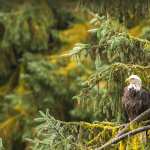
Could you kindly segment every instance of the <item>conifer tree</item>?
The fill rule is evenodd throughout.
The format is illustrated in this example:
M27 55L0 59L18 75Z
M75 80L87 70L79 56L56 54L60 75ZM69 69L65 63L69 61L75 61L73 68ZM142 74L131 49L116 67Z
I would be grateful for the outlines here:
M82 122L65 122L56 120L50 116L48 112L45 114L41 113L41 117L35 120L39 122L42 122L40 126L37 127L37 139L31 140L31 145L36 147L36 149L41 149L39 148L48 149L95 149L101 146L105 142L115 135L122 126L120 123L124 121L123 114L121 106L121 99L123 91L125 84L125 79L132 74L136 74L141 77L145 88L150 89L150 62L150 42L147 40L131 36L127 31L114 17L113 13L111 18L111 11L107 9L110 7L110 1L101 1L106 11L100 10L101 13L108 13L107 17L101 17L96 14L91 22L95 24L95 28L90 31L92 35L92 39L89 43L85 44L81 43L77 43L73 49L68 55L74 57L82 62L83 57L88 58L90 57L96 69L90 77L82 84L83 88L80 93L80 94L74 97L75 101L77 100L78 102L76 109L72 113L75 115L81 115L86 114L82 117L87 118L92 121L97 119L100 120L92 123ZM124 143L126 144L121 143L114 145L112 149L125 149L125 146L131 147L135 144L135 149L142 148L146 149L149 145L144 146L137 137L131 137ZM141 12L149 6L147 0L141 7ZM135 14L135 18L138 18L139 12ZM141 1L132 2L138 5ZM126 15L119 11L122 17ZM126 4L128 7L128 2ZM87 116L92 117L88 118Z
M39 150L64 150L76 149L75 150L95 149L101 146L110 139L113 138L124 125L124 117L121 105L121 99L126 78L132 74L136 74L141 77L145 88L150 89L150 45L148 31L139 37L134 37L128 32L128 28L132 27L140 21L149 17L149 0L137 0L133 1L113 0L95 0L89 7L89 1L81 1L82 6L88 12L92 9L97 14L89 12L93 19L91 21L93 28L89 31L91 35L90 40L86 43L77 43L67 56L75 58L78 63L82 64L86 58L92 67L92 72L90 77L79 87L77 82L81 82L80 78L85 72L87 66L73 69L68 75L70 83L66 80L66 76L62 76L61 72L57 72L60 66L66 66L67 61L60 60L55 64L51 62L49 55L54 45L62 44L57 36L56 30L60 30L69 26L69 21L74 22L74 17L66 12L63 13L58 11L59 6L59 2L46 1L41 0L21 1L17 0L13 1L2 1L0 12L0 49L1 53L0 58L0 85L6 85L4 92L2 87L1 97L0 112L4 115L1 115L0 120L8 119L1 126L1 133L6 149L21 149L24 147ZM118 149L122 150L125 145L130 147L135 144L135 149L146 147L148 148L148 144L142 145L136 136L120 143L115 143L111 149ZM59 119L66 120L70 117L76 118L83 120L89 121L90 123L82 121L68 122L57 120L52 115ZM71 112L66 112L66 108L73 107L72 102L68 101L82 87L79 94L73 97L75 105L75 107ZM33 118L39 109L41 115L35 119L37 125L34 131L34 135L32 135L33 123ZM50 111L43 112L48 107ZM6 124L7 130L3 130ZM30 138L24 140L24 136ZM12 133L7 137L8 132ZM4 146L0 142L0 147Z

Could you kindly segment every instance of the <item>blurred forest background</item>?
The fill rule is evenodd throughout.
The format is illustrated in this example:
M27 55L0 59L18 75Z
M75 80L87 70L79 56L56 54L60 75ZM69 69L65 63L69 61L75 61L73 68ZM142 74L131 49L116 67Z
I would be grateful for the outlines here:
M105 143L109 139L114 136L120 127L120 124L125 122L125 120L121 105L121 98L125 84L125 79L132 74L136 74L140 76L146 89L150 90L150 17L149 19L150 4L150 0L136 0L132 1L126 0L92 0L24 0L0 0L0 134L1 140L0 145L0 149L11 150L71 150L89 150L94 149ZM116 149L125 150L127 145L131 149L137 150L141 148L140 140L136 137L117 144L112 148L107 149ZM148 145L142 145L143 149L148 149Z

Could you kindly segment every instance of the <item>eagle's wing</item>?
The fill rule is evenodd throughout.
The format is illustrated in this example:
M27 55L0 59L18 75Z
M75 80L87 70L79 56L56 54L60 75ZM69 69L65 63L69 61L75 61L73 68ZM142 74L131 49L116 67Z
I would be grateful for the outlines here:
M142 102L143 108L143 109L147 110L146 109L150 108L150 92L144 89L142 89L141 92L141 94L140 94Z
M126 123L127 121L128 123L129 119L126 108L126 103L127 97L126 99L127 91L127 86L126 88L125 86L124 91L122 98L122 108L125 120Z

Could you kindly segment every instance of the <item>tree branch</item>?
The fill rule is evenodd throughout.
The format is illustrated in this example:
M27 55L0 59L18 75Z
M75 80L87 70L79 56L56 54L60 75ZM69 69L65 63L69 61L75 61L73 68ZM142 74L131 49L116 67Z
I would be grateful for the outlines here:
M124 128L120 131L119 132L116 137L117 137L121 135L127 131L131 125L135 124L136 123L140 123L138 122L142 121L147 118L150 114L150 108L148 109L142 113L133 120L126 125L125 128Z
M149 126L145 126L131 131L127 133L126 133L130 126L136 123L140 123L138 122L142 121L147 118L150 114L150 108L148 109L142 113L133 120L126 125L125 128L122 129L117 135L117 136L106 143L99 148L95 149L97 150L101 150L111 145L112 144L114 144L120 141L125 138L125 137L134 135L140 132L146 131L146 130L150 129L150 124Z
M124 139L128 137L130 137L141 132L142 132L146 131L150 129L150 125L146 126L144 126L136 129L128 132L127 133L120 135L122 136L116 137L106 143L100 147L95 149L96 150L101 150L113 144L115 144Z

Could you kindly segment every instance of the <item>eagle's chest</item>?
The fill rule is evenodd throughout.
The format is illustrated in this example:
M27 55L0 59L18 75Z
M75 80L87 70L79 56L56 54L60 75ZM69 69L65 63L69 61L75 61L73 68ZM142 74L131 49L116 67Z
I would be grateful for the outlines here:
M139 95L133 96L127 95L125 99L125 101L124 105L130 120L132 120L141 113L143 112L143 102Z
M141 89L140 91L129 91L126 87L124 90L124 94L122 98L122 103L125 110L127 114L130 121L132 120L140 114L149 108L150 108L150 94Z
M136 98L128 98L128 101L126 101L125 106L125 107L131 109L128 111L133 112L133 111L137 113L139 112L140 114L140 110L141 110L143 105L142 104L142 100L135 97Z

